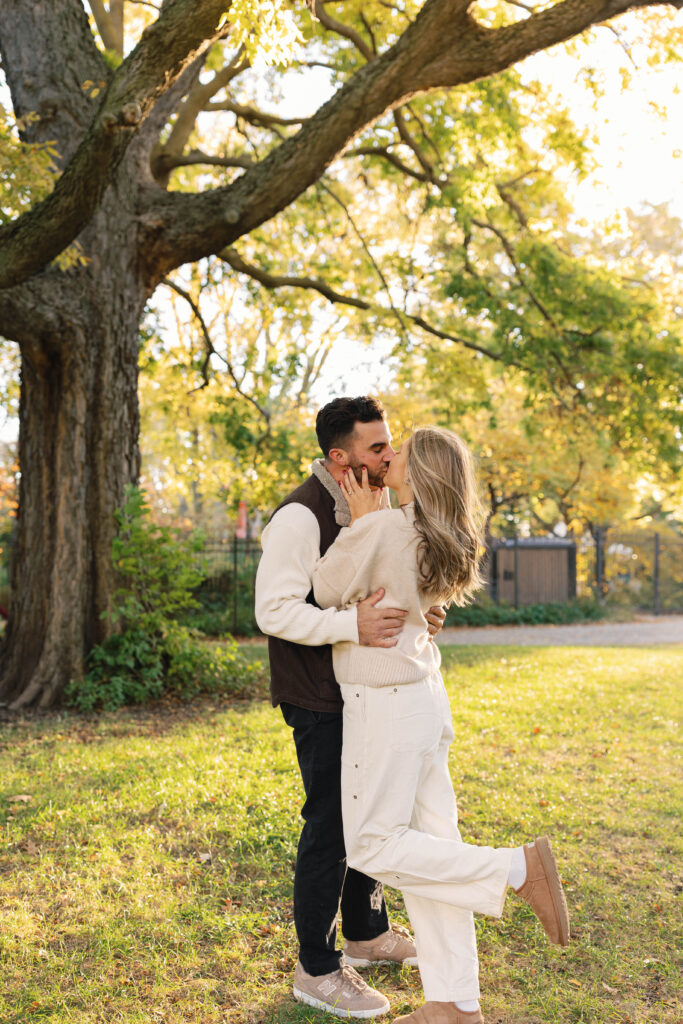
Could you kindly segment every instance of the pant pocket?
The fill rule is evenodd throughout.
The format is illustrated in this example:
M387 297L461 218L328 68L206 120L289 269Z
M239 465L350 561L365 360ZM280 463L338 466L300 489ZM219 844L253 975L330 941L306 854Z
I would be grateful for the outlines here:
M393 749L418 752L430 749L438 740L441 714L428 687L421 683L415 683L386 688L387 715L391 725L390 732L390 743Z

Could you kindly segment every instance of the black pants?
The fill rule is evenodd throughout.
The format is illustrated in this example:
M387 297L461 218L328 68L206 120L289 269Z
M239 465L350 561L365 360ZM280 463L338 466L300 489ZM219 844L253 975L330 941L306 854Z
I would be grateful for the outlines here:
M282 703L281 708L286 722L292 729L306 798L301 814L305 823L299 842L294 881L294 919L300 946L299 959L305 971L315 977L338 970L341 954L336 948L336 918L341 904L342 930L347 940L360 941L375 938L390 928L381 883L347 867L342 825L341 790L342 713L317 712Z

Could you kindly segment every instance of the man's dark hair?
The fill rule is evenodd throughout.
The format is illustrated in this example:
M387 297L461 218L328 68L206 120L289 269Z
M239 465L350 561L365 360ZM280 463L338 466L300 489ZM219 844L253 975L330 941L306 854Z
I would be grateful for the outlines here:
M376 399L366 396L361 396L353 398L340 397L322 407L316 417L316 432L319 444L326 459L331 449L339 447L344 448L353 435L356 422L365 423L384 420L384 411L381 405Z

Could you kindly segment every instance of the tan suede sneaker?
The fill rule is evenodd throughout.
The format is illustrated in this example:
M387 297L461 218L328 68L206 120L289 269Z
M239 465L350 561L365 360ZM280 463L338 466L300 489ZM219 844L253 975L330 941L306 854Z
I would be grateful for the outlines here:
M362 967L379 964L402 963L414 966L418 963L415 944L408 930L399 925L392 925L388 931L372 940L360 941L347 941L344 947L344 957L346 962L353 967Z
M569 915L557 866L549 838L545 835L524 847L527 872L527 878L523 885L514 891L528 903L541 922L549 940L553 943L565 946L569 944L570 934Z
M339 1017L367 1019L385 1014L389 1008L389 1002L383 995L366 984L353 968L343 963L337 971L321 976L310 976L298 962L295 970L293 994L296 1000Z
M480 1010L469 1012L461 1011L451 1002L428 1001L412 1013L395 1018L393 1024L484 1024L484 1019Z

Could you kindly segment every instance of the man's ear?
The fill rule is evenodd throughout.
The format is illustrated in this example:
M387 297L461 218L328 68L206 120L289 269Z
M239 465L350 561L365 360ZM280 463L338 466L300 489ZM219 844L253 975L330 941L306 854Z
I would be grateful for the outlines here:
M329 452L329 459L339 466L347 466L349 461L347 452L340 448L332 448Z

